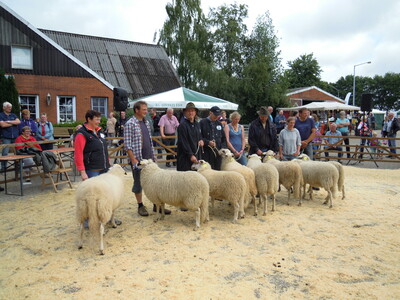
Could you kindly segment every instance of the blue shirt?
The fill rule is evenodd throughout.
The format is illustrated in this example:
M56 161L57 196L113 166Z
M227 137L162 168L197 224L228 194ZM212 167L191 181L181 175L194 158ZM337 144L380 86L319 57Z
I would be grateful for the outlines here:
M311 134L313 129L315 128L315 123L313 119L309 118L308 118L304 121L299 120L301 119L297 119L295 124L295 128L299 131L301 138L302 141L307 140Z
M336 129L342 133L348 133L349 131L348 126L343 126L345 127L340 127L339 129L339 127ZM338 118L335 123L337 124L344 123L349 123L351 122L347 119L346 118L342 120L343 119Z
M284 128L285 126L285 122L279 122L282 121L286 120L286 117L284 115L280 115L278 114L275 118L274 124L275 123L277 128L279 129L280 128Z
M334 137L323 137L325 138L323 139L328 141L328 144L334 144L338 142L340 139L341 141L342 134L337 129L335 133L334 133L330 131L326 132L326 136L336 136Z
M18 127L17 125L12 125L12 126L1 128L1 135L3 138L10 139L14 139L18 137L19 136ZM0 121L13 121L17 119L19 118L13 113L10 113L8 116L6 113L2 112L1 114L0 112Z
M26 126L30 127L31 128L32 136L36 136L38 128L36 122L31 119L27 120L26 120L22 118L21 121L21 122L18 126L19 133L21 134L22 132L22 128Z

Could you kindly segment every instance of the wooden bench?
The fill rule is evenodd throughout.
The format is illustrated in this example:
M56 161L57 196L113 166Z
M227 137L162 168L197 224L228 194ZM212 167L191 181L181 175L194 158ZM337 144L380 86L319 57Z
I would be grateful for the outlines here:
M72 127L53 127L53 134L54 138L69 138L73 132L74 128Z

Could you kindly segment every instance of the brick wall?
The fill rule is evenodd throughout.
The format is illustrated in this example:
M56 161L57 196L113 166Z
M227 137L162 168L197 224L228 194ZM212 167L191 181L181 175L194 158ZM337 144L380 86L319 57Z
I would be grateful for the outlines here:
M306 91L290 95L289 97L288 95L289 100L294 99L301 99L314 100L333 101L340 102L335 98L319 91L315 89L311 89Z
M112 111L113 97L113 91L96 79L91 78L62 77L14 74L18 93L22 95L39 95L39 109L41 113L46 112L49 120L53 123L57 123L57 109L56 105L57 101L57 96L74 96L76 100L76 120L80 121L84 120L84 116L87 110L91 108L91 97L108 97L108 112ZM51 96L51 104L48 106L46 102L46 97L49 92Z

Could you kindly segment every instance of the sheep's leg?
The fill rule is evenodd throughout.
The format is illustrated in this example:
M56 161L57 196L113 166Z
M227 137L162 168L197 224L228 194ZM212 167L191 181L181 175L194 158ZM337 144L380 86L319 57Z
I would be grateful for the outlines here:
M110 222L113 228L117 228L117 226L114 219L114 214L113 212L110 220Z
M81 223L80 226L79 240L78 245L78 249L82 249L83 247L83 241L84 227L84 223Z
M155 206L157 207L157 211L159 211L160 208L161 210L161 215L160 219L163 220L164 220L165 216L165 203L161 203L160 206Z
M254 204L254 216L257 216L258 214L258 210L256 202L256 199L254 195L252 195L252 199L254 200L252 200Z
M306 184L304 184L303 187L302 199L306 200L305 199L306 191L305 192L306 188Z
M214 209L214 204L215 200L212 196L211 198L210 196L211 200L212 209Z
M287 204L289 207L290 203L290 196L291 192L289 187L287 190L288 191Z
M346 199L345 198L345 188L343 184L342 189L342 200Z
M310 199L311 200L313 200L313 190L311 186L312 185L310 185L308 193L309 193Z
M260 194L260 200L262 196L263 200L263 216L266 216L267 214L267 196L265 195L261 196Z
M236 223L238 221L239 209L239 205L240 207L239 203L235 202L237 203L233 203L234 213L233 223Z
M104 231L104 227L103 223L100 223L100 255L104 255L104 245L103 241Z
M195 231L200 228L200 208L197 208L195 211L195 215L196 227L194 229Z
M155 204L156 206L156 213L154 218L154 222L158 222L156 221L160 220L161 217L160 212L160 204Z
M302 198L300 194L298 206L301 206L302 204Z
M240 218L244 218L245 217L244 206L244 198L243 196L240 200L239 205L239 216Z
M271 195L272 205L272 211L275 211L275 207L276 201L275 202L276 198L275 200L275 194L273 194Z

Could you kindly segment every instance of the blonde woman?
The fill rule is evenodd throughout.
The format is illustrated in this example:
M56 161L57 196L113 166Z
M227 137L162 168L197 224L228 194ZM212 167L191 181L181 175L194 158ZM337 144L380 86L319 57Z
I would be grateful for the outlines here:
M241 117L239 113L235 111L230 116L231 123L226 125L224 128L226 139L227 145L234 155L236 159L240 164L245 165L247 164L247 159L246 159L244 151L246 144L243 125L239 124Z

